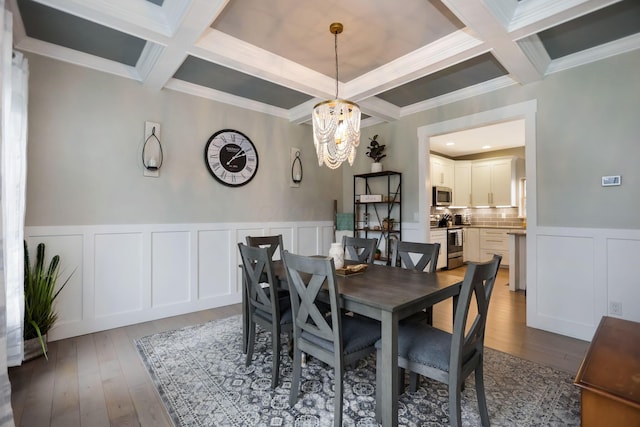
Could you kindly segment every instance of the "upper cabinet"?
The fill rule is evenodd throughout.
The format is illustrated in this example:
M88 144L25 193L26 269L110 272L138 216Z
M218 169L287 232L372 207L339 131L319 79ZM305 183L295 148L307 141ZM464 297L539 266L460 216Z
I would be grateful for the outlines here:
M432 186L439 186L453 188L454 186L454 166L455 162L452 160L437 156L431 154L430 159L431 181Z
M473 206L517 206L517 196L516 192L517 174L517 162L516 158L503 158L484 161L474 161L471 170L471 201Z
M478 160L456 161L436 156L431 154L430 159L432 185L450 187L453 191L453 201L452 206L466 206L475 207L488 206L492 207L501 206L518 206L519 202L518 191L518 183L520 179L525 177L524 164L524 159L513 156Z
M455 206L471 206L471 161L455 161L454 170L453 204Z

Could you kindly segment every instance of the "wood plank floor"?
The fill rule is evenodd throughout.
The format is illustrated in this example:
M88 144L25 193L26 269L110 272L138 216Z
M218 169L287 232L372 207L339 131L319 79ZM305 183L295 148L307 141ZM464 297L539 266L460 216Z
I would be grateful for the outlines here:
M154 333L223 318L240 313L240 304L115 329L50 343L49 360L40 358L9 369L15 425L27 427L58 426L70 427L77 426L172 426L171 422L133 344L133 340ZM501 268L491 301L485 343L489 347L575 374L588 346L586 342L526 327L526 305L524 292L509 292L508 287L508 270ZM445 302L434 307L434 325L451 330L451 302ZM464 268L459 268L449 273L464 276Z

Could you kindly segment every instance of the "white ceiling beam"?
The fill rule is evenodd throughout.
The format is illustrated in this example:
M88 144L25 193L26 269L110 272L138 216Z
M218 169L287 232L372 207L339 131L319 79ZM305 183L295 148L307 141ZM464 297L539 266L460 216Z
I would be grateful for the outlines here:
M163 50L156 56L154 65L146 64L142 67L149 70L143 83L147 86L159 90L169 81L186 58L188 53L194 45L209 28L211 24L223 10L229 0L192 0L190 7L186 12L180 26Z
M525 54L516 41L512 39L505 27L486 5L480 0L443 0L444 4L461 20L474 35L483 41L512 77L521 84L525 84L541 80L543 76L530 58Z
M320 98L335 97L335 79L315 71L282 57L233 37L214 29L208 29L206 33L190 51L192 55L253 76ZM341 87L339 93L343 93Z
M145 40L152 40L157 43L164 44L169 41L174 29L169 23L161 8L145 0L34 0L40 3L55 9L71 14L107 27L113 28Z

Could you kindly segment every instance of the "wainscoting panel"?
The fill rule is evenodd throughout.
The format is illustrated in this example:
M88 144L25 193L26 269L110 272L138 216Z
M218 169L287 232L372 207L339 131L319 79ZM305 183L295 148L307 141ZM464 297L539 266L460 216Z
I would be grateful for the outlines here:
M39 242L46 243L47 259L58 253L61 258L61 277L66 278L73 272L67 285L60 294L56 304L59 320L48 336L52 341L146 321L237 303L241 302L241 272L237 242L245 242L246 235L261 235L282 234L285 248L295 253L314 254L327 254L333 237L333 223L329 221L312 222L189 224L150 224L43 227L25 227L25 238L33 255Z
M600 229L584 229L553 227L531 227L527 232L527 325L533 327L589 341L590 341L603 315L631 320L640 321L640 285L636 268L640 263L640 230ZM621 302L621 314L612 309L612 302Z
M191 259L190 240L190 233L183 231L181 232L160 232L152 233L151 256L151 264L152 270L150 279L152 284L151 307L160 307L180 303L189 302L191 289L190 270Z
M594 242L592 238L583 237L538 236L538 258L546 261L543 268L538 267L538 301L543 302L540 306L539 314L543 316L589 326L593 324L594 284Z
M197 298L202 300L235 293L237 287L231 281L231 260L236 260L235 253L238 249L235 247L235 241L231 239L231 234L230 230L223 230L201 231L198 235L198 293Z
M638 268L640 265L640 241L636 240L622 239L616 238L607 240L607 258L609 261L609 268L607 269L608 299L610 303L619 303L623 318L633 321L640 322L640 279L638 275Z
M142 233L111 233L109 234L97 234L94 239L95 255L95 266L94 277L95 291L94 296L95 318L125 314L129 312L142 310L142 293L143 289L142 268L143 250Z

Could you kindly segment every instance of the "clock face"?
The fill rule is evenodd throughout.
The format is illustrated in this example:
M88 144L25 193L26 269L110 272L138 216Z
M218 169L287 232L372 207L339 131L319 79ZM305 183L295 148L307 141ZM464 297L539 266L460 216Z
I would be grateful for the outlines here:
M205 147L204 156L207 167L212 176L221 183L228 186L235 187L241 186L247 184L256 174L258 167L258 154L254 145L248 137L242 133L235 130L225 129L214 133L209 139Z

